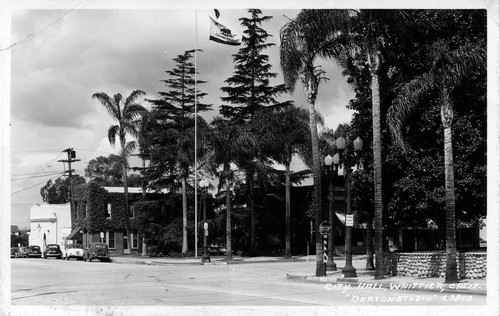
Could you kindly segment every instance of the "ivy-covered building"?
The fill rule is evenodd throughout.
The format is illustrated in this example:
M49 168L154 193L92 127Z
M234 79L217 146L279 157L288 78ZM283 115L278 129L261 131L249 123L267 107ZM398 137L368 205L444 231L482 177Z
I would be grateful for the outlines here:
M91 182L73 187L71 211L72 233L67 237L75 242L82 243L85 248L91 243L100 242L107 243L111 254L125 254L138 253L142 252L142 237L139 236L140 226L139 215L134 209L134 203L140 200L142 195L142 188L128 188L129 206L127 210L123 187L103 187Z

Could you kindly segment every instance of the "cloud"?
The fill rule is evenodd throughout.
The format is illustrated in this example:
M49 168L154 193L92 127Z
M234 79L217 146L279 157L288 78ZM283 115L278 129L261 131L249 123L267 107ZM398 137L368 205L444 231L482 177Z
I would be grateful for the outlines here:
M98 156L107 156L118 151L110 146L107 137L107 130L114 122L101 104L92 98L92 93L103 92L112 95L120 92L124 97L137 88L147 92L147 98L158 98L158 92L167 90L162 80L167 78L165 71L174 68L174 58L188 50L196 48L204 50L196 55L198 79L208 81L199 87L201 91L209 93L203 102L213 104L213 110L202 114L208 121L220 111L223 82L234 74L233 55L241 48L224 45L209 41L209 15L214 15L211 8L194 10L100 10L96 9L74 10L30 10L16 11L12 18L12 41L20 43L12 48L11 79L11 150L22 154L12 154L12 173L17 173L44 170L51 164L50 170L63 170L63 164L53 160L66 148L75 148L79 162L74 164L76 172L82 175L87 162ZM333 61L320 61L327 71L330 81L321 86L317 101L317 109L324 114L328 127L335 128L338 123L349 121L350 114L345 108L349 98L349 89ZM273 67L271 71L278 74L272 85L283 83L279 61L279 30L286 20L283 15L293 18L299 10L263 10L263 14L275 17L268 22L262 24L262 28L272 35L268 41L277 44L265 50ZM249 14L243 9L221 10L220 21L241 34L244 30L238 19ZM41 201L38 187L12 195L14 203ZM285 100L294 100L298 106L307 107L302 87L298 85L294 95L288 94L281 97ZM16 184L16 189L23 189L38 182L34 180L28 183ZM35 155L26 155L28 151L43 152Z

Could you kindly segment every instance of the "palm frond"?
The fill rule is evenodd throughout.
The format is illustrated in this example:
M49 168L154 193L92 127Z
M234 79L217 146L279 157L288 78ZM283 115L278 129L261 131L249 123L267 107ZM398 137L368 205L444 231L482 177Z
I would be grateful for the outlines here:
M486 45L482 42L471 44L473 43L467 43L458 47L457 49L450 51L448 56L450 60L447 66L448 82L448 86L456 86L475 73L486 71Z
M404 150L405 149L402 129L407 119L418 107L420 98L430 91L435 87L435 78L431 74L427 73L412 80L403 87L391 106L388 111L387 118L388 124L393 142L397 146Z
M138 119L142 114L147 112L146 108L139 104L131 103L133 104L127 104L124 106L122 116L124 121L132 121Z
M122 104L123 98L121 94L119 93L118 93L114 95L113 99L117 110L116 111L117 115L116 119L120 122L122 119Z
M136 99L141 96L145 95L145 92L141 90L134 90L126 99L124 103L124 107L130 106L130 105L134 104Z
M137 146L137 142L135 141L130 141L126 143L126 144L122 150L122 155L123 153L124 157L127 157L134 152Z
M133 121L122 121L121 128L125 133L126 134L130 135L135 138L138 138L139 136L139 130L137 125L133 123L135 122Z
M302 61L302 44L303 40L300 36L300 25L294 20L289 20L280 30L280 39L281 43L280 48L280 63L282 70L285 84L291 93L294 92L296 83L300 75L303 66Z
M114 146L116 141L116 136L119 132L120 128L119 125L111 125L109 129L108 130L108 139L111 145Z
M105 108L112 117L116 120L120 115L118 111L119 110L114 101L110 96L103 92L99 92L92 95L92 99L97 99Z

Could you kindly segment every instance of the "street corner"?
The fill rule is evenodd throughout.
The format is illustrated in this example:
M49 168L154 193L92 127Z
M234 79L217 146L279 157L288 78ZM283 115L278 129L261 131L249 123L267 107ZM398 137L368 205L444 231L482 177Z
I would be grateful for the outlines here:
M386 277L382 279L373 279L366 275L361 275L354 278L346 278L340 273L336 274L332 274L325 276L314 276L302 274L286 274L286 278L293 281L311 282L325 285L325 289L332 290L346 289L357 291L378 290L383 292L392 291L416 291L445 294L449 294L449 301L461 301L468 299L469 295L486 295L486 284L485 280L466 280L456 283L445 283L444 280L426 279L407 279Z

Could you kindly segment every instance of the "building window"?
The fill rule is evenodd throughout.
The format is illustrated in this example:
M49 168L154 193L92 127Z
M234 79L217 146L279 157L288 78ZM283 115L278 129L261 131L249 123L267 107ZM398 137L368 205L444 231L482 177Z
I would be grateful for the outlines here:
M133 232L132 234L131 232L132 248L134 249L138 249L139 247L138 233L137 232Z
M111 203L107 203L106 207L105 208L105 217L107 218L111 218L111 210L112 208Z
M133 205L129 205L128 207L129 211L129 217L132 218L134 217L134 207Z
M108 245L109 248L115 248L115 232L113 231L107 231L105 235L105 241Z

